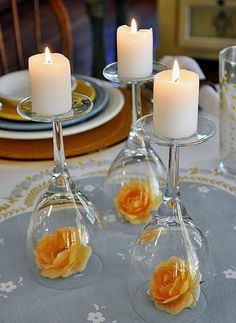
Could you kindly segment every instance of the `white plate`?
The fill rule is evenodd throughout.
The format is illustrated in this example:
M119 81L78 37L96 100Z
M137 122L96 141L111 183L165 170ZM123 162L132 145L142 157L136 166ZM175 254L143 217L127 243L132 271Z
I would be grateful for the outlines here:
M30 96L29 79L29 74L28 70L20 70L10 73L6 74L0 77L0 97L6 100L7 100L13 104L16 104L25 98ZM76 87L77 82L75 77L71 75L72 92Z
M124 104L124 97L120 90L106 85L105 86L106 82L103 83L101 82L106 89L108 93L109 97L109 102L104 110L99 114L93 118L89 120L77 125L69 126L63 129L63 136L67 136L86 131L93 129L107 122L115 117L121 110ZM25 140L34 139L41 139L52 138L52 130L40 131L14 131L0 130L0 138L13 139L21 139Z

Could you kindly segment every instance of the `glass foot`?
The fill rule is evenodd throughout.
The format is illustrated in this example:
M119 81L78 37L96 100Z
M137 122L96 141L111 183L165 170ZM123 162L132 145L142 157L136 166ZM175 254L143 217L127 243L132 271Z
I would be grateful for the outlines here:
M164 146L170 146L183 147L192 146L196 144L200 144L208 140L215 135L216 131L216 127L210 117L207 116L202 113L199 113L198 118L198 125L197 132L193 136L186 138L180 139L176 139L166 138L161 136L154 130L153 121L153 114L151 114L141 117L136 123L134 127L134 132L144 140L147 142Z
M162 71L167 69L165 65L162 64L157 62L153 62L153 69L151 74L146 77L138 78L123 78L119 76L118 71L118 65L117 61L106 66L103 71L103 74L105 78L113 82L120 83L130 84L135 83L145 83L145 82L153 80L156 74Z
M86 114L92 110L93 104L89 97L86 96L82 94L74 92L72 92L72 105L71 110L67 113L56 115L43 115L35 113L32 109L32 105L31 98L27 98L20 102L20 103L17 107L17 111L19 115L26 119L37 122L44 122L61 121L59 122L71 120L77 118L79 118L85 114Z

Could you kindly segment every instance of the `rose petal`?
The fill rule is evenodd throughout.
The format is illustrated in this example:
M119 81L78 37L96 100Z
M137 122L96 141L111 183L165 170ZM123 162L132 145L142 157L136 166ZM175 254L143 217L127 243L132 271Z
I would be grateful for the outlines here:
M162 304L155 302L154 303L157 308L165 311L169 313L169 314L176 315L180 313L184 308L190 307L190 306L192 303L193 299L191 293L186 293L186 294L181 296L176 300L170 303L166 304Z
M193 289L190 291L193 297L193 301L190 307L192 308L196 306L197 304L197 302L200 296L200 285L197 286Z
M75 270L79 272L83 272L87 265L87 263L92 253L92 250L90 246L85 246L81 245L78 252L78 256L77 261L74 267Z

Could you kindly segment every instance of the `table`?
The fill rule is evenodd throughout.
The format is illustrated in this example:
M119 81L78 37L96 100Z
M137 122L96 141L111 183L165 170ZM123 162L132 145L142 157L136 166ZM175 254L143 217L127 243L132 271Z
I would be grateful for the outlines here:
M21 162L0 160L0 177L1 181L0 194L0 248L0 323L56 322L83 323L126 323L143 322L134 311L129 301L127 285L127 274L129 251L134 243L135 237L121 233L106 232L107 248L103 272L93 284L81 289L66 291L60 291L52 290L42 286L34 279L29 270L26 260L26 232L30 214L33 208L35 201L47 186L52 165L52 161L36 162ZM192 216L208 238L212 247L215 266L215 283L214 294L208 310L198 323L231 323L236 322L236 309L235 304L236 292L236 258L234 248L236 237L236 182L234 176L223 176L216 171L218 152L218 132L215 137L207 142L198 146L180 149L181 184L184 201ZM102 184L108 167L123 144L123 143L95 153L67 160L70 173L81 189L95 204L102 213ZM167 149L163 147L155 147L165 163L167 156Z

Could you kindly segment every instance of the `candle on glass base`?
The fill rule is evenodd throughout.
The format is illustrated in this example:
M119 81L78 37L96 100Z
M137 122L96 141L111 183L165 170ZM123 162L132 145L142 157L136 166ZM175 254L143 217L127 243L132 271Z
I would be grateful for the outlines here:
M177 61L175 61L173 70L169 70L163 71L157 74L154 81L154 99L153 114L154 130L160 135L167 138L175 138L177 139L190 137L197 131L198 111L199 85L199 76L195 73L190 71L179 69Z
M152 72L153 58L153 37L152 28L148 29L143 29L137 30L136 20L132 19L131 27L124 25L118 27L117 32L117 51L118 69L118 73L121 78L140 78L149 76Z
M64 55L57 53L50 53L47 47L45 53L34 55L29 58L29 74L32 108L33 112L44 115L56 115L70 112L72 104L71 81L71 75L70 62Z

